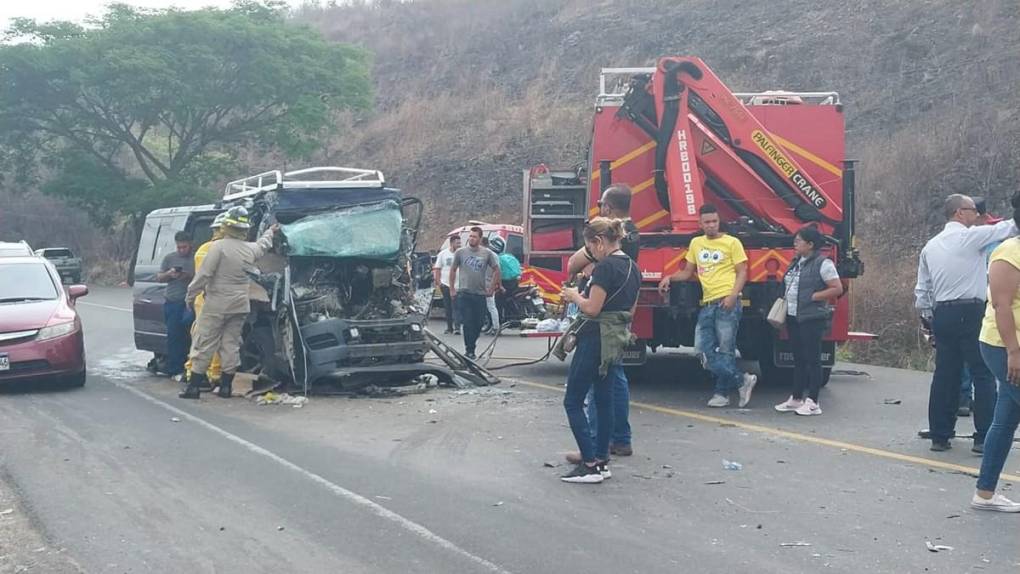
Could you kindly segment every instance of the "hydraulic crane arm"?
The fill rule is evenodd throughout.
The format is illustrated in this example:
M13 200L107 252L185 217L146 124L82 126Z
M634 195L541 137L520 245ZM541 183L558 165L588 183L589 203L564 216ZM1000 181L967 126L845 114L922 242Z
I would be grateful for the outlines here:
M633 122L655 140L655 189L658 200L670 215L673 232L689 233L697 230L697 209L704 201L706 188L739 213L768 222L768 227L792 233L807 222L818 222L828 234L843 220L842 209L778 142L769 131L698 58L661 58L653 74L636 75L631 81L619 113Z

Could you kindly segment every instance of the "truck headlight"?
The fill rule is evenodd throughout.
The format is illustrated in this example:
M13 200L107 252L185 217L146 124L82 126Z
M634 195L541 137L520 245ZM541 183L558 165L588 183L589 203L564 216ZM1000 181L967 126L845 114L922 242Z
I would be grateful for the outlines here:
M47 340L71 334L75 329L75 321L72 321L48 326L40 329L36 336L36 340Z

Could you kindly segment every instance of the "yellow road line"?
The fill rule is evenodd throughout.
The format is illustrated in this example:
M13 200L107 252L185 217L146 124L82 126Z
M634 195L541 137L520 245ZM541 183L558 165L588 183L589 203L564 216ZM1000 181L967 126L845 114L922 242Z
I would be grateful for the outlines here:
M842 170L838 167L832 164L799 146L772 133L773 139L783 147L808 160L829 172L838 177L842 177Z
M677 409L642 402L630 401L632 406L659 413L706 422L726 425L741 429L845 450L927 467L960 472L971 475L978 475L979 469L962 465L889 451L842 441L833 440L755 424L747 423L732 419ZM515 379L518 384L554 391L564 392L564 388L545 384ZM1020 476L1002 473L999 479L1009 481L1020 482Z

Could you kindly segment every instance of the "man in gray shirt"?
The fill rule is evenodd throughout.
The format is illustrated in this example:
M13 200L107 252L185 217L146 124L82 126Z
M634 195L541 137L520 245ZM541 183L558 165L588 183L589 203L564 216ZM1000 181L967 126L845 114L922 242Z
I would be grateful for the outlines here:
M1012 219L993 225L976 225L979 214L972 198L961 194L952 194L945 200L944 209L948 221L943 230L927 243L920 254L915 295L922 323L934 334L936 345L935 369L930 391L928 415L932 451L944 451L951 448L950 439L955 433L956 414L959 400L962 370L965 364L971 372L974 389L973 419L976 431L972 451L982 454L985 435L992 421L996 397L995 380L980 355L978 340L985 308L988 286L986 260L983 252L988 246L1018 234Z
M194 275L194 262L191 235L183 230L175 234L176 249L164 256L159 272L156 277L157 282L166 283L165 293L164 314L167 336L166 368L165 372L171 376L182 375L190 346L190 329L194 316L187 308L185 301L188 286Z
M483 230L477 226L471 228L467 246L460 249L455 253L450 273L450 289L451 295L459 309L462 322L466 356L471 359L475 359L476 343L481 331L487 309L486 298L496 292L500 276L498 259L494 253L481 245ZM486 282L488 269L493 270L490 281Z

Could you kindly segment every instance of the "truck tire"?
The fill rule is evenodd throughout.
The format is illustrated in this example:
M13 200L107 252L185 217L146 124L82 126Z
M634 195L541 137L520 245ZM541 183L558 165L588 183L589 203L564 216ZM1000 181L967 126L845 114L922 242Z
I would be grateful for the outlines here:
M758 360L762 381L768 385L792 384L793 368L778 367L773 364L771 350L771 341L769 344L768 354L759 355ZM831 376L832 368L823 366L821 387L824 388L829 382Z

